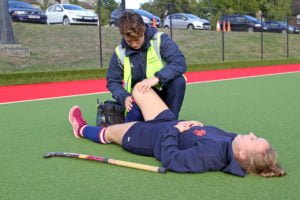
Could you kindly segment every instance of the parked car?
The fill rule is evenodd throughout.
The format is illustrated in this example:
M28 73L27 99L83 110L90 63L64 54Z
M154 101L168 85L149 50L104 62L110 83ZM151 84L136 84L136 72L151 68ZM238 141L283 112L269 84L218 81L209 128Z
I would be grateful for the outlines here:
M246 31L250 32L257 31L261 31L262 27L262 25L261 21L256 18L249 15L245 15L238 14L234 15L224 15L224 16L220 18L220 23L221 29L223 26L223 22L224 20L227 25L228 21L230 22L230 26L232 31Z
M148 11L140 9L125 9L125 11L130 12L134 12L140 15L143 19L144 23L151 25L152 25L153 21L153 17L156 21L157 28L161 26L161 19L157 16L156 16ZM123 10L121 9L116 9L111 13L110 18L109 25L112 26L118 26L119 24L119 20L123 12Z
M166 28L170 28L171 26L171 16L172 18L172 28L179 28L188 29L192 30L193 29L210 30L211 28L209 20L203 19L195 15L186 13L177 13L168 16L165 18L163 27Z
M288 26L286 21L266 21L263 27L264 31L269 32L273 32L286 33L288 30L288 33L299 34L300 31L298 27L290 25L289 24Z
M45 14L45 12L39 9L34 7L30 4L25 2L17 1L8 1L8 11L12 19L12 21L26 22L39 23L46 23L47 21L47 17Z
M75 24L83 24L98 25L98 16L93 12L85 9L80 6L72 4L57 4L50 6L46 11L47 18L47 23L50 24L60 23L64 25Z

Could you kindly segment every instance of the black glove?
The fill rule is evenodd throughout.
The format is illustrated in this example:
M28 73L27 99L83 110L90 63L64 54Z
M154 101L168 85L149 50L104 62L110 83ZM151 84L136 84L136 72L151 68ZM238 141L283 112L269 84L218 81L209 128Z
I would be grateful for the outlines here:
M103 103L104 102L99 103L99 99L97 99L97 111L96 122L97 126L105 126L105 127L110 125L124 123L125 107L117 102L115 101L108 100Z

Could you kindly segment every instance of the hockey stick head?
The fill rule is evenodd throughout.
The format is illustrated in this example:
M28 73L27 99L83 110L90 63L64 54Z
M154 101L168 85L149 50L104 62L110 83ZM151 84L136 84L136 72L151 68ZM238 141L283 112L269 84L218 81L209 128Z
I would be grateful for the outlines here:
M56 156L58 156L62 153L58 152L60 153L56 152L48 152L43 155L44 158L48 158Z
M49 158L53 156L51 152L47 152L49 153L46 153L42 156L45 158Z
M70 157L79 158L81 156L85 156L82 154L73 153L65 152L48 152L43 155L44 158L57 157Z

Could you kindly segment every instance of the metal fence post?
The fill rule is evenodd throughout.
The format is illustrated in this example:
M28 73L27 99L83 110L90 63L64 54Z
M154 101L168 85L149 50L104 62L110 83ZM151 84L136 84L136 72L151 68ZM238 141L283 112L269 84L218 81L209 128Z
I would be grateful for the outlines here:
M173 35L172 30L173 30L172 25L172 4L168 4L168 13L170 17L169 16L170 20L170 35L171 39L173 39Z
M289 19L287 15L286 17L287 25L286 29L287 27L286 36L286 45L287 49L285 50L287 50L286 55L287 58L289 58Z
M101 18L101 0L98 0L98 7L99 11L98 16L99 36L99 43L100 59L99 57L100 61L100 65L101 69L103 66L103 62L102 47L102 33Z
M262 19L262 15L260 16L261 26L261 60L263 60L263 26Z
M123 11L123 13L126 8L126 2L127 1L123 0L121 2L121 7Z
M8 0L1 0L0 3L0 43L5 44L15 44L15 40L12 26L10 17L8 13Z
M224 16L223 10L221 11L222 21L222 30L221 28L222 36L222 41L221 39L222 43L222 60L224 63L225 59L225 48L224 35L224 31L225 27L223 27L224 23L223 24L224 19L223 14Z

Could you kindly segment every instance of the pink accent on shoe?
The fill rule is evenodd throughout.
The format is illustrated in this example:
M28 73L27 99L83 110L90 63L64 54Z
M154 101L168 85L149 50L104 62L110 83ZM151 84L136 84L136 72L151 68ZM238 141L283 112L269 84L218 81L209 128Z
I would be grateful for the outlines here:
M80 136L83 137L84 137L83 132L84 128L88 125L85 125L81 127L79 131Z
M86 125L86 121L83 119L82 114L82 113L79 106L74 106L70 109L69 114L69 120L73 129L73 133L76 138L79 138L83 136L81 132L82 127Z

